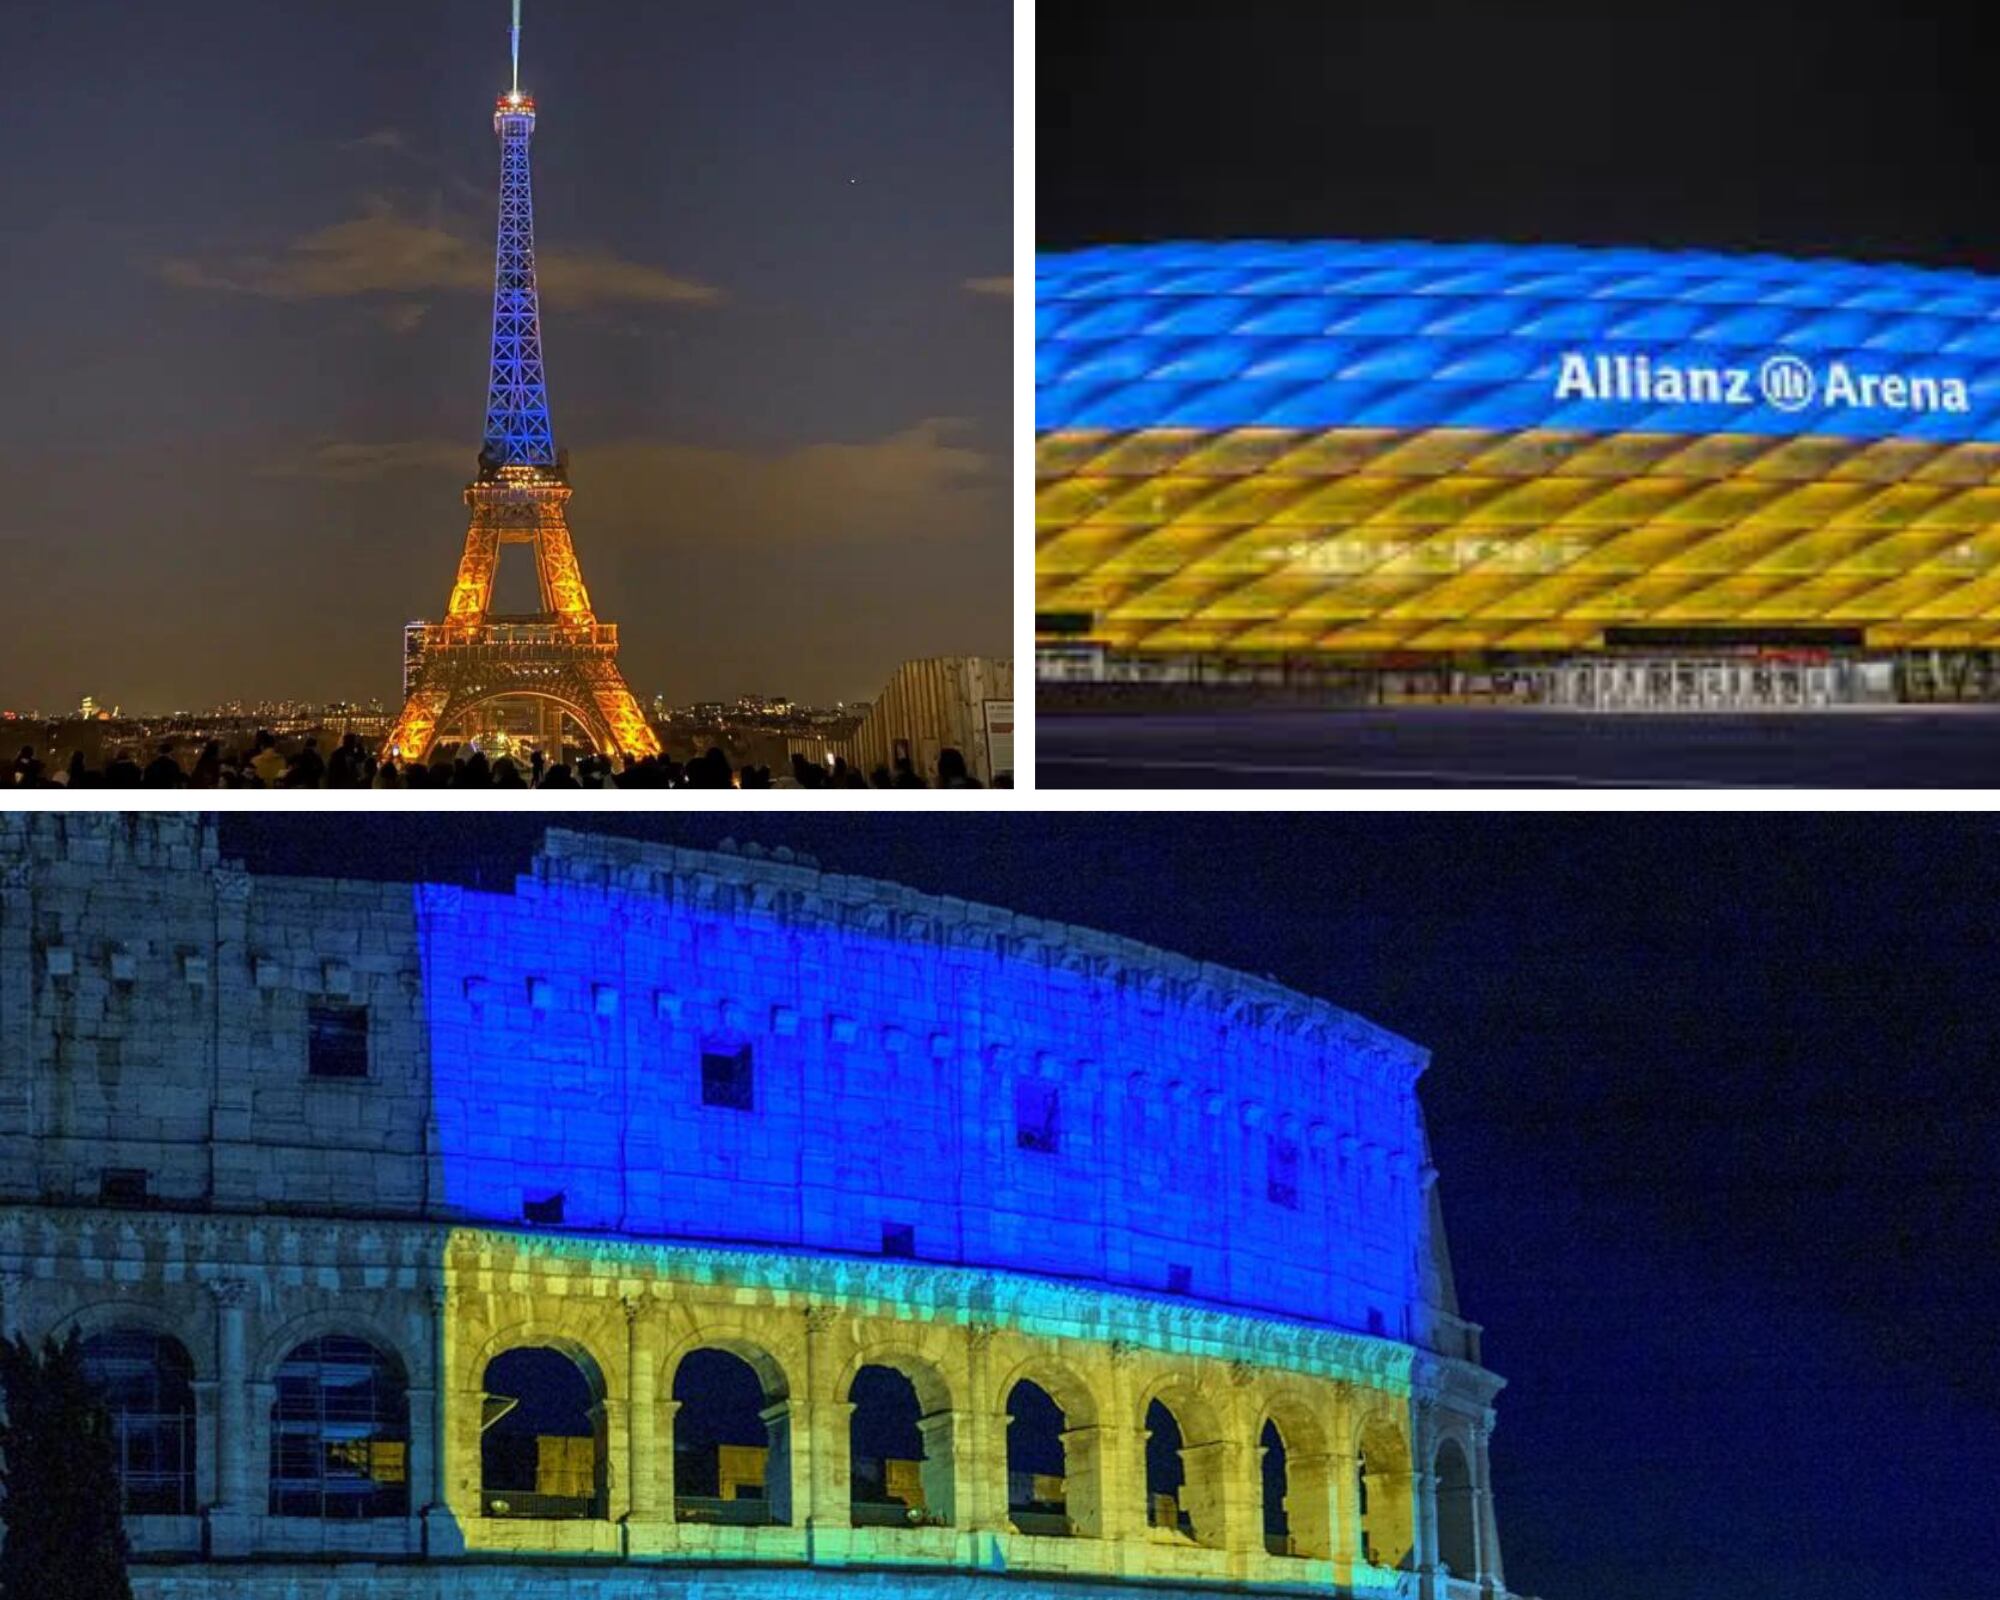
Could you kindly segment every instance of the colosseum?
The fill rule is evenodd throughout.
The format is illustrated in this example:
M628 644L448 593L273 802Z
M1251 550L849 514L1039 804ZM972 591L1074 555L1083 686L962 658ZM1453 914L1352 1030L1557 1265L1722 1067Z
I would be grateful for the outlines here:
M1319 999L1123 939L831 871L782 850L693 851L554 829L509 890L255 875L221 856L212 819L34 813L0 818L0 1327L35 1339L76 1330L112 1415L141 1600L386 1600L909 1595L940 1600L1143 1588L1155 1596L1307 1592L1491 1600L1506 1594L1488 1480L1496 1379L1458 1309L1416 1088L1421 1049Z

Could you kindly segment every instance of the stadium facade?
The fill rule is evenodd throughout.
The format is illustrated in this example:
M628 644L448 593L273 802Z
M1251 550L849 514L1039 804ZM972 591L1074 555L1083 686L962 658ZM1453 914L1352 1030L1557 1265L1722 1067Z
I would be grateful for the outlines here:
M1307 1592L1491 1600L1505 1595L1487 1458L1499 1381L1479 1365L1478 1328L1459 1316L1416 1089L1421 1050L1317 999L1120 939L827 871L778 851L688 851L556 831L508 891L254 875L219 856L213 824L181 815L0 816L0 1325L35 1339L76 1330L113 1411L141 1600L610 1595L980 1595L1008 1577L1038 1594Z
M2000 686L2000 281L1965 272L1632 249L1336 242L1145 245L1043 255L1037 267L1037 606L1041 677L1313 682L1364 692L1459 689L1594 705L1818 704L1878 698L1990 698Z

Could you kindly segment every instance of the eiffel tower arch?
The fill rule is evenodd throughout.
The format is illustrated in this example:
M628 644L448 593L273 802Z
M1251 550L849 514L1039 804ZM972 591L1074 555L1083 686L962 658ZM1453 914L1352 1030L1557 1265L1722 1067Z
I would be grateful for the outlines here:
M555 448L543 364L536 274L529 146L536 122L535 103L516 88L499 99L493 123L503 151L491 365L486 424L477 477L464 494L472 518L444 620L420 628L417 671L401 713L383 744L383 756L420 762L442 737L472 738L499 725L504 708L538 707L542 739L553 742L567 716L602 755L658 755L660 743L618 666L618 629L594 615L567 524L569 487L566 454ZM532 547L541 610L517 617L492 612L495 577L503 548L514 543Z

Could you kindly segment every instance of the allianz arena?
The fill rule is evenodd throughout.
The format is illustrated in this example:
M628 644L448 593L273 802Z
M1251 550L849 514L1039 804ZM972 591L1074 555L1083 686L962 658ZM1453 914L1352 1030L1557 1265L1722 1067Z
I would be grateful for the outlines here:
M1141 245L1041 256L1037 269L1038 641L1042 676L1466 688L1596 705L1789 703L2000 696L2000 281L1965 272L1630 249L1337 242Z
M1321 1000L1126 940L832 872L781 850L692 851L551 830L527 874L503 890L255 875L220 857L213 823L185 815L21 813L0 822L0 1328L35 1340L74 1333L111 1412L140 1600L916 1596L1301 1593L1505 1600L1488 1465L1497 1380L1457 1305L1416 1083L1422 1050Z

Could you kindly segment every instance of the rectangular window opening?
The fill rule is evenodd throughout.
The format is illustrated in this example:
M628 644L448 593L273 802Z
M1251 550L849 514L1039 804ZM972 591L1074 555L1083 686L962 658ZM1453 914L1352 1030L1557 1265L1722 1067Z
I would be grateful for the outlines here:
M562 1225L564 1218L565 1192L559 1191L538 1199L523 1199L523 1219L531 1224L552 1225Z
M149 1174L145 1169L105 1168L100 1175L100 1199L107 1203L136 1206L146 1204L150 1200L149 1185Z
M1015 1094L1017 1144L1020 1148L1045 1153L1058 1153L1060 1145L1060 1096L1058 1085L1028 1078L1017 1083Z
M1192 1269L1189 1265L1174 1263L1167 1266L1167 1289L1170 1294L1185 1295L1192 1293Z
M881 1253L886 1257L915 1258L915 1229L912 1225L884 1222L881 1231Z
M308 1070L311 1077L321 1078L362 1079L368 1077L368 1012L365 1006L330 1003L314 1003L308 1009Z
M734 1051L704 1049L701 1060L702 1082L702 1101L706 1105L746 1111L754 1110L754 1080L751 1048L747 1044Z
M1291 1141L1273 1138L1268 1147L1267 1196L1271 1203L1294 1210L1300 1207L1298 1176L1299 1154L1297 1145Z

